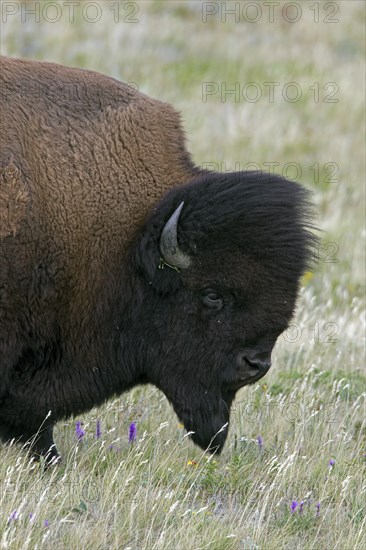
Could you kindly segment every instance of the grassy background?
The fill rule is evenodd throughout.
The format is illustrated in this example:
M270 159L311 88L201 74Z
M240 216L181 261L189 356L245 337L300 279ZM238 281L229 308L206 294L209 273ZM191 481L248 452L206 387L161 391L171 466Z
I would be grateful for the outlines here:
M142 1L138 2L78 2L72 22L66 2L39 2L40 22L24 10L34 8L34 2L2 2L2 54L44 60L93 69L136 85L145 93L171 103L182 112L190 149L197 164L214 163L224 171L256 163L265 170L265 163L277 163L275 169L297 179L313 190L323 239L314 271L305 275L293 327L277 340L272 372L255 387L242 389L237 395L227 445L221 457L208 457L191 444L163 395L154 388L136 389L81 418L58 424L55 437L64 459L60 467L44 472L40 465L29 464L18 446L1 447L0 476L0 548L107 549L241 549L316 548L365 549L366 450L365 401L365 248L364 23L365 13L363 1L319 2L296 2L302 12L298 22L288 23L285 18L296 19L295 7L282 12L286 2L274 7L274 22L269 22L269 8L259 3L262 15L246 2L239 2L239 15L225 14L236 2ZM78 444L75 437L75 420L82 420L85 437ZM286 85L294 81L302 96L295 102L284 99L283 93L293 97L295 89ZM129 423L137 423L137 441L128 444ZM202 10L219 10L204 23ZM102 438L95 438L96 420L101 420ZM203 97L208 83L217 93ZM275 82L273 99L269 94L268 82ZM226 92L236 88L239 97ZM250 101L257 89L258 101Z

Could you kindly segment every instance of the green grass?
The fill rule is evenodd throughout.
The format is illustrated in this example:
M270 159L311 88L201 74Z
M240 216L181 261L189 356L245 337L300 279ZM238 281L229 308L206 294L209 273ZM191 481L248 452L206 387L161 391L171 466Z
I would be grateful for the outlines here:
M56 23L21 21L18 14L2 24L2 54L55 61L92 69L139 85L140 90L171 103L182 112L190 149L197 164L214 162L225 170L255 162L265 169L265 162L277 162L276 170L281 173L287 163L297 163L301 168L300 181L313 191L323 243L313 275L305 275L295 318L296 330L279 337L270 374L256 386L242 389L236 397L228 440L221 457L210 457L193 445L162 394L154 388L138 388L81 418L57 424L55 438L63 456L63 464L45 471L42 464L30 464L25 453L16 445L0 447L0 548L18 549L211 549L216 550L319 549L361 550L366 547L365 478L366 459L365 286L365 261L364 50L364 2L339 1L338 24L315 23L305 2L301 21L291 25L281 19L279 10L273 24L263 19L255 24L213 18L203 25L200 2L138 2L138 23L113 22L112 2L104 2L101 20L94 24L85 22L77 10L74 24L67 21L64 3L61 19ZM225 83L227 90L239 82L241 92L247 82L258 82L264 93L256 104L217 93L202 101L202 87L205 82ZM283 99L281 89L294 80L302 87L302 98L294 104ZM336 103L324 103L324 84L334 81L339 87ZM78 443L75 437L75 420L82 420L86 436ZM137 441L133 444L127 443L130 422L137 424ZM263 82L279 82L271 103ZM337 167L336 181L329 181L329 163ZM102 422L102 438L94 438L97 418ZM320 101L314 102L313 83L319 82ZM326 14L325 3L320 3L320 15Z

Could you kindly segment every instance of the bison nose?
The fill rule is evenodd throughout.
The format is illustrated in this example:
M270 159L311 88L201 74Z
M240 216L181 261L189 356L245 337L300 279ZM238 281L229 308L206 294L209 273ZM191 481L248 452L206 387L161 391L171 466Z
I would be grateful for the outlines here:
M271 366L271 360L270 355L264 354L257 355L255 356L251 354L245 353L241 353L237 358L239 368L244 368L250 377L254 377L259 378L264 376L268 371Z
M268 371L271 366L271 362L267 360L268 361L259 360L261 359L249 360L247 357L246 362L250 365L249 374L252 376L264 376Z

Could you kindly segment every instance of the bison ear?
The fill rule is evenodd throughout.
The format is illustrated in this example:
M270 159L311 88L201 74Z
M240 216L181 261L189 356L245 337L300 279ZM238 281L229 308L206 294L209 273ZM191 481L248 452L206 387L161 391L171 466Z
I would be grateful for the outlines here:
M174 294L182 285L181 277L179 270L173 269L164 263L162 259L159 244L161 229L160 230L152 224L148 224L140 237L135 250L135 260L138 270L143 276L147 284L152 286L155 291L162 295Z

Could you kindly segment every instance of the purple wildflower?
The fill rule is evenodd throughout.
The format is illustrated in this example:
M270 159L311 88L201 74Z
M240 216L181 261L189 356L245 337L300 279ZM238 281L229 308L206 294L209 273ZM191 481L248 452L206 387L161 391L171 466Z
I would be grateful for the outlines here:
M303 510L303 507L305 503L305 501L301 501L299 507L299 514L302 514Z
M263 445L263 440L261 436L259 435L258 434L257 441L260 451L262 449Z
M47 519L45 520L44 521L44 527L47 527L45 528L49 527L49 520Z
M335 464L335 460L333 459L331 459L328 464L331 469Z
M34 515L31 511L29 514L29 521L32 521L34 516Z
M77 421L76 423L75 432L76 437L78 441L81 441L85 435L85 431L82 428L83 423L81 421Z
M291 504L291 512L294 513L298 505L298 502L293 500Z
M11 514L8 521L10 521L17 520L18 518L18 514L17 510L14 510Z
M319 501L316 505L316 511L317 509L316 513L316 517L319 517L320 515L320 504Z
M102 434L101 425L101 421L99 420L97 420L96 425L96 432L95 436L98 440L100 438Z
M137 434L136 425L134 422L132 422L129 427L129 443L133 443L136 439Z

